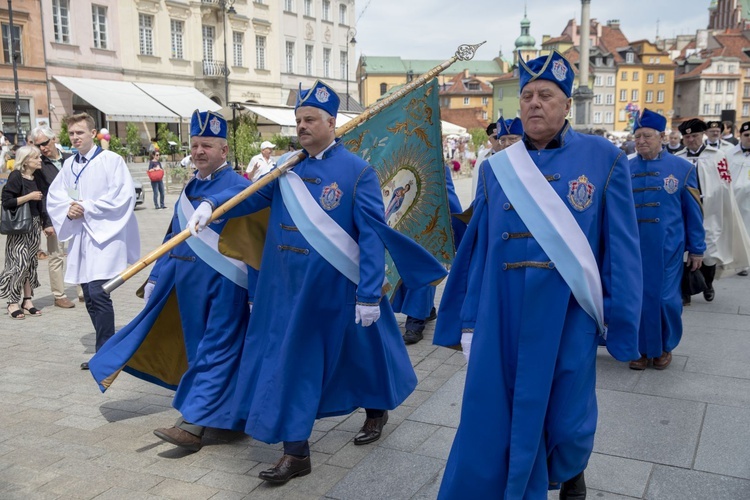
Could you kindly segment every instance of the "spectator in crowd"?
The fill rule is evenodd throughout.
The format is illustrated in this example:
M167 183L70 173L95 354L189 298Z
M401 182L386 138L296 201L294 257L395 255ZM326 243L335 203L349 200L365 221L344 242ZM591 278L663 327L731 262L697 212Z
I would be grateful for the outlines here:
M152 151L150 154L150 159L147 173L151 182L153 194L153 201L156 209L166 209L165 202L165 191L163 178L164 172L160 160L160 151Z

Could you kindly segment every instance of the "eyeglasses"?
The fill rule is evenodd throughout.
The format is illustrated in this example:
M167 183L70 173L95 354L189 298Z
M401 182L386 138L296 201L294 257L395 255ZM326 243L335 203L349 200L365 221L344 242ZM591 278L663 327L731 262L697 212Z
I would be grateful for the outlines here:
M50 143L51 139L47 139L46 141L34 144L38 147L45 146L46 146Z

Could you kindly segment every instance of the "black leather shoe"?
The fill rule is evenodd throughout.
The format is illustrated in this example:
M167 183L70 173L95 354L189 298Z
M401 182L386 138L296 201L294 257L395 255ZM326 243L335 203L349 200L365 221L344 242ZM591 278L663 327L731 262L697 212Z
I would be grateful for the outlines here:
M682 297L682 302L683 306L690 306L691 304L691 296L689 295L687 295Z
M405 344L408 345L415 344L423 339L423 333L420 331L411 330L407 330L402 337Z
M82 364L81 362L80 369L83 370L89 370L89 363L87 362L83 362Z
M380 439L384 425L388 422L388 413L386 410L381 418L366 418L363 426L359 432L355 437L353 441L355 445L363 445L371 443Z
M586 500L586 486L584 477L584 473L583 471L571 479L563 483L559 496L560 500Z
M259 473L259 478L272 484L277 485L282 485L286 483L292 478L305 476L311 472L311 464L309 456L300 458L290 455L284 455L273 467Z
M748 274L748 270L743 270L736 274L739 276L746 277L747 277L749 273Z
M436 309L435 307L432 307L430 314L425 320L425 322L433 321L437 318L437 314Z
M703 292L704 297L707 302L709 302L713 301L715 296L715 292L713 288L709 288Z

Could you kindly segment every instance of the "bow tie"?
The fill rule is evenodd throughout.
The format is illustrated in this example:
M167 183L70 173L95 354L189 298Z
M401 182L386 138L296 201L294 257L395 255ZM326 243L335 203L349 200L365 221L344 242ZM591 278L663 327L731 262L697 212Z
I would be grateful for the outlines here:
M86 157L79 154L77 154L76 157L76 162L81 164L85 164L89 161Z

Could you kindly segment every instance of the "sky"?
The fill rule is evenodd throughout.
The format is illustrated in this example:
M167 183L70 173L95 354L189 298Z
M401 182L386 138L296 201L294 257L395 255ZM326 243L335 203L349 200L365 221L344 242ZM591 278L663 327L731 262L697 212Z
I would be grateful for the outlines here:
M580 24L581 0L530 0L524 1L439 0L356 0L357 56L400 56L406 59L428 59L445 60L452 56L459 45L488 41L478 51L474 59L489 60L497 56L501 48L505 58L512 61L514 42L519 35L525 2L530 23L530 34L536 39L536 47L540 48L543 35L559 36L569 20L575 17ZM622 32L631 41L643 39L654 40L658 30L661 37L666 38L681 34L694 34L696 30L707 28L709 0L592 0L590 6L591 17L604 23L611 19L619 19Z

